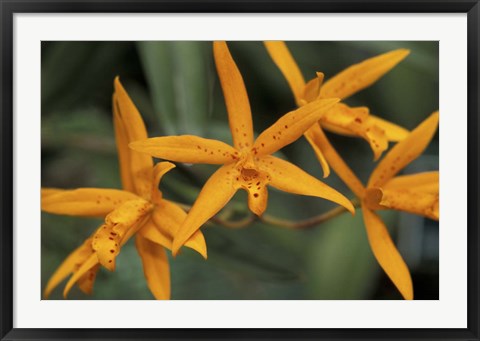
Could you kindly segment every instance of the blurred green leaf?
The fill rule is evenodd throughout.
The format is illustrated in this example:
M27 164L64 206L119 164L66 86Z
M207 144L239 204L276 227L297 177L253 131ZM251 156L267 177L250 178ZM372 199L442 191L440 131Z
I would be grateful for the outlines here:
M165 134L191 134L202 135L205 127L206 121L211 110L209 103L212 91L211 68L211 57L207 52L207 44L203 42L156 42L146 41L136 43L150 88L154 106Z
M84 101L93 102L97 95L109 103L113 89L113 78L125 68L118 67L131 47L131 42L45 42L46 51L42 58L42 72L41 85L42 93L42 111L48 112L54 109L63 109L85 104Z
M310 245L308 264L311 274L308 285L314 297L318 299L362 299L372 292L372 284L378 269L367 239L362 217L361 210L357 210L355 217L346 214L322 225L319 232Z

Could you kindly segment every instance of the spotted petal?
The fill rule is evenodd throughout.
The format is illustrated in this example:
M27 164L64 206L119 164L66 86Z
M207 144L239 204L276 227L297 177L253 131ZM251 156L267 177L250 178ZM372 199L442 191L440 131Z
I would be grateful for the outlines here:
M146 140L133 142L129 146L134 150L156 157L172 161L190 163L217 164L223 164L228 162L235 161L238 157L238 152L230 146L222 142L216 140L203 138L189 135L171 136L151 138Z
M334 189L308 174L298 167L287 161L271 156L263 156L259 161L261 169L268 173L271 177L270 184L274 187L286 192L303 195L313 196L326 199L341 205L354 214L355 210L350 200Z
M374 115L370 114L367 119L368 125L376 126L380 128L384 131L388 141L398 142L404 139L408 136L410 132L406 129L398 125Z
M418 157L425 149L433 137L437 129L439 117L438 112L435 112L412 131L407 138L396 144L380 162L371 175L368 183L368 187L381 187L407 165Z
M83 276L78 279L77 284L80 290L84 293L88 295L92 295L94 283L99 269L101 264L97 264L86 272Z
M360 107L352 108L342 103L341 102L325 114L320 121L323 127L326 124L331 127L339 128L364 139L369 143L371 148L374 153L374 159L376 160L381 156L382 152L388 148L388 141L384 130L373 124L373 122L368 120L369 114L368 108L364 107Z
M411 277L408 268L393 242L385 225L378 215L369 209L362 205L363 212L363 216L369 242L375 257L380 265L405 299L409 300L413 299L413 287Z
M307 104L296 110L290 112L284 115L271 126L261 133L256 140L252 149L256 155L268 155L275 152L298 139L308 129L315 123L330 109L338 103L339 99L319 99Z
M53 192L48 188L42 188L42 210L49 213L76 216L103 217L125 202L130 200L134 200L138 198L135 194L126 191L111 189L89 188L83 188L72 190L65 190ZM49 195L44 195L45 192Z
M123 241L127 239L142 226L143 221L153 207L151 203L141 199L128 201L112 212L105 218L105 223L94 233L92 246L98 257L98 262L112 272L115 268L115 259L119 252Z

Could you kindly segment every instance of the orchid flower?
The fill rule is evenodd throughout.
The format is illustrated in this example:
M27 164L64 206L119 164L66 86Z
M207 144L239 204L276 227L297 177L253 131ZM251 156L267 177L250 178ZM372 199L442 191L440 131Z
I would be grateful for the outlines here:
M213 164L223 165L208 179L174 239L172 251L174 255L203 224L223 208L240 188L248 192L248 206L253 213L261 217L267 206L267 184L290 193L320 197L338 203L353 213L354 209L350 201L340 193L308 174L296 166L271 154L296 140L313 124L321 118L323 114L335 106L339 99L319 99L288 113L263 132L254 140L252 118L249 101L243 80L225 42L214 42L214 57L225 99L233 141L233 147L220 141L187 135L179 136L158 137L131 143L130 147L135 150L155 157L177 162Z
M439 117L439 112L434 112L418 126L403 140L395 145L382 159L372 173L365 188L363 184L333 148L322 130L318 129L312 136L312 141L323 150L326 158L334 170L343 181L361 200L364 221L369 242L375 257L380 265L405 299L413 299L413 286L409 270L402 257L395 246L384 223L374 211L389 209L397 210L421 215L434 220L439 220L439 175L438 171L399 176L394 176L421 155L433 137L437 129Z
M394 67L409 54L409 50L399 49L382 54L351 66L324 82L324 74L318 71L315 77L306 83L299 68L285 43L281 41L269 41L263 42L269 54L286 79L293 93L296 103L300 107L316 99L334 97L342 100L371 85ZM305 136L313 148L321 164L325 178L329 175L330 170L321 149L312 142L312 136L320 126L330 131L344 135L361 137L368 142L374 154L374 159L377 160L388 147L388 141L399 141L405 138L408 134L407 130L397 125L370 114L368 107L357 107L353 108L343 103L339 103L322 116L318 123L313 125L311 129L306 132Z
M42 210L49 213L76 216L103 217L104 223L85 242L68 256L51 277L44 292L45 298L68 276L72 274L64 290L65 298L75 282L84 293L91 293L96 274L100 264L112 272L115 268L115 260L121 248L132 236L136 235L136 247L143 263L143 267L148 286L156 299L170 299L170 276L168 259L164 248L171 249L173 239L187 214L176 204L163 198L158 186L164 174L175 167L171 162L162 162L154 165L151 157L131 150L127 145L132 141L147 138L147 133L141 116L117 77L114 82L115 90L113 97L113 106L115 133L123 190L98 188L83 188L72 190L64 190L48 188L42 188ZM185 242L187 246L197 251L206 258L207 254L204 236L198 230Z

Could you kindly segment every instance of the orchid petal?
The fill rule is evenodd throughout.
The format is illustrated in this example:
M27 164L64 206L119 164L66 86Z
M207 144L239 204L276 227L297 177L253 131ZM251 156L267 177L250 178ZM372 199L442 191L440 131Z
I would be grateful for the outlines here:
M413 287L411 277L408 268L393 242L385 225L378 215L369 209L362 205L364 222L365 223L368 239L374 255L380 265L405 299L409 300L413 299Z
M176 204L164 199L155 208L152 214L152 220L143 227L139 232L143 237L172 250L172 242L180 227L188 214ZM206 260L207 256L207 249L204 237L201 231L197 231L189 238L185 245L201 254Z
M307 140L314 151L315 154L321 166L323 173L323 177L325 178L329 176L330 174L330 168L328 163L321 149L318 147L313 138L313 134L309 133L305 133L304 135Z
M303 133L315 123L330 109L338 103L338 99L319 99L307 104L296 110L290 112L284 115L271 126L261 133L255 141L252 151L258 156L271 154L275 152L298 139Z
M229 164L221 167L210 177L203 187L182 225L178 231L173 242L172 253L176 255L181 246L185 244L195 232L199 230L201 226L224 207L233 196L237 190L235 186L234 178L235 164Z
M298 66L285 43L282 41L265 41L264 44L271 58L280 70L287 81L294 95L297 105L300 106L300 102L303 98L305 85L305 81L301 72Z
M127 134L126 129L119 113L118 102L118 97L115 93L112 98L113 114L113 118L115 133L115 137L118 156L119 161L120 175L123 189L131 192L135 192L134 180L132 175L130 155L131 151L128 146L129 143Z
M147 132L143 121L135 105L121 84L117 76L114 83L115 91L114 100L116 100L116 112L123 124L126 140L130 142L147 139ZM130 166L131 174L136 193L145 198L149 197L151 193L151 187L153 164L152 158L144 154L131 152L128 159ZM122 145L121 150L125 149Z
M439 197L438 193L429 193L421 192L409 189L404 189L388 190L377 188L371 188L366 191L366 200L370 208L381 209L392 209L424 216L434 220L439 220ZM376 206L372 207L372 202Z
M100 267L99 263L86 272L77 282L77 284L80 290L84 293L88 295L91 295L93 291L93 288L97 273Z
M47 298L56 287L69 275L77 270L94 252L91 245L92 241L92 238L88 238L83 244L72 252L61 264L50 278L48 282L44 291L44 297Z
M374 115L370 114L367 119L367 121L370 125L379 127L384 131L388 141L396 142L400 141L404 139L408 136L410 132L406 129L400 126L388 121Z
M316 145L323 153L331 168L333 168L337 174L342 180L352 191L359 198L363 197L365 188L358 178L338 154L328 140L321 127L317 124L314 124L305 134L310 143Z
M374 153L374 159L376 160L381 156L382 152L388 148L388 141L384 131L380 128L372 124L368 119L369 115L368 108L364 107L359 107L353 108L341 103L330 110L322 117L321 122L322 126L326 121L332 126L339 127L348 131L354 135L361 137L369 143L371 148Z
M268 198L268 194L267 185L270 181L270 177L268 173L257 169L253 160L253 157L250 156L242 166L241 170L236 174L234 187L244 189L248 194L248 207L255 215L261 216L267 208Z
M134 142L130 144L130 148L139 152L145 153L155 157L177 162L215 164L222 164L237 160L239 153L232 147L222 142L216 140L203 138L189 135L171 136L151 138L146 140Z
M151 203L142 199L137 199L125 203L113 211L105 218L105 222L95 233L93 237L92 247L97 254L99 263L112 272L115 268L115 257L119 254L121 245L125 241L132 235L132 231L137 231L142 226L143 220L153 207Z
M319 98L320 90L321 87L323 83L324 78L324 74L320 72L315 73L317 76L308 82L305 86L303 97L303 100L307 103L311 102Z
M398 176L388 181L382 188L386 190L408 189L411 190L425 193L438 194L439 192L439 171L433 171L431 172L425 172L400 176Z
M146 239L139 235L136 236L136 247L142 261L144 273L149 288L156 300L166 300L170 299L170 269L167 255L163 247Z
M433 137L437 129L439 117L438 111L432 114L411 132L407 138L396 144L380 162L371 175L368 183L368 187L381 187L393 177L408 164L417 158L425 149Z
M235 148L241 150L250 148L253 142L253 128L250 105L243 79L230 53L226 42L222 41L214 41L213 47L215 62L220 81L222 88L229 117L229 122Z
M72 190L57 191L57 193L52 193L50 188L42 188L42 210L49 213L76 216L103 217L108 214L126 201L138 199L136 195L126 191L111 189L89 188L83 188ZM50 195L43 196L44 191Z
M94 253L89 256L73 274L68 281L64 289L63 294L63 295L65 299L72 288L74 284L84 276L87 272L98 264L98 259L96 253Z
M175 168L175 164L168 162L160 162L155 165L155 166L153 170L153 175L152 190L151 201L155 203L155 204L160 203L162 199L162 195L158 187L159 187L160 182L164 175L169 171L174 168Z
M347 198L337 191L329 186L303 171L303 170L289 162L272 156L264 156L259 159L260 168L271 176L270 184L274 187L283 191L298 194L319 197L336 203L344 207L353 214L355 213L355 209L352 204Z
M341 72L328 80L322 86L320 94L322 98L338 97L339 98L344 99L357 92L371 85L394 67L409 54L409 50L403 49L398 49L368 59L360 63L351 66Z

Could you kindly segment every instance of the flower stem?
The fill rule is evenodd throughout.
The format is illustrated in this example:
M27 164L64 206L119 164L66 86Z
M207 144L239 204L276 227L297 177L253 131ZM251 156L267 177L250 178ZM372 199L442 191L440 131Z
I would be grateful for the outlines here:
M238 220L230 220L215 216L210 219L210 222L229 228L233 228L233 229L245 227L256 221L260 221L266 224L293 229L302 229L311 228L336 217L348 211L343 206L339 206L335 208L313 217L296 221L288 220L265 214L263 216L259 217L253 214L250 214L243 218ZM356 197L355 199L351 200L354 207L358 207L360 203ZM191 208L191 206L179 203L178 204L188 212Z

